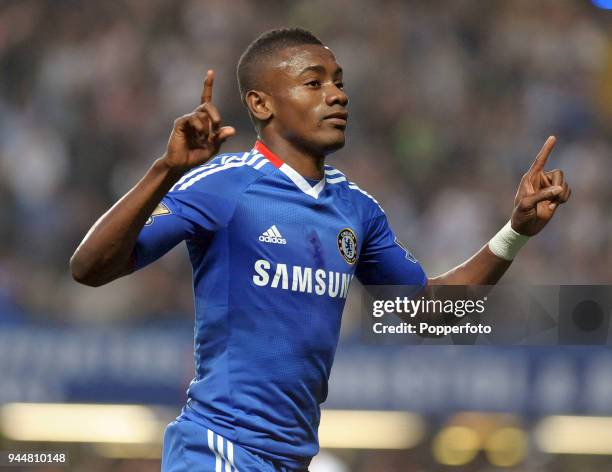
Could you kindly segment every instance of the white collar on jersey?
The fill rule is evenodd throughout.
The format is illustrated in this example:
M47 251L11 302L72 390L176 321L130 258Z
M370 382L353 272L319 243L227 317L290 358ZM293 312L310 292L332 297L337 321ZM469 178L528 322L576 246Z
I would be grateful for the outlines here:
M254 148L272 163L276 167L288 177L301 191L317 200L321 192L325 186L326 181L325 177L313 186L301 175L294 169L271 151L258 139L254 147Z
M323 189L326 182L325 177L313 186L311 186L309 182L294 169L286 163L283 163L278 169L290 178L289 179L293 181L298 188L308 195L312 196L313 198L318 199L319 194Z

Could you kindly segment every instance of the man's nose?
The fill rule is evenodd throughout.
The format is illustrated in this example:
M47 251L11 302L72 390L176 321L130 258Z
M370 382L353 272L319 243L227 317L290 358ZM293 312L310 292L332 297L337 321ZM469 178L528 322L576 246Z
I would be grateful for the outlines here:
M330 106L338 104L344 107L348 106L349 99L347 94L341 89L334 84L327 93L326 98L326 104Z

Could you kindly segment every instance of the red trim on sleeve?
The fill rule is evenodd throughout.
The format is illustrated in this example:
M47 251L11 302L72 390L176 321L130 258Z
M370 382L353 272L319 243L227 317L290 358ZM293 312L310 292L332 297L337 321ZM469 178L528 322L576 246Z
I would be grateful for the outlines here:
M257 140L255 144L254 148L272 163L275 167L280 168L285 162L277 156L262 143L261 141Z

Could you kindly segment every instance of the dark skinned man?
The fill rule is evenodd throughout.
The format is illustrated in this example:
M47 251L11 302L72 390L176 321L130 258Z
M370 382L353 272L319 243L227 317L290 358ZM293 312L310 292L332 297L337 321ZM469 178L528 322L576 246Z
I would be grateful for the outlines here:
M91 286L102 285L149 264L181 241L186 241L194 271L196 375L189 388L188 401L180 416L166 428L162 466L163 471L305 471L318 449L317 430L339 333L340 319L350 281L355 276L365 285L406 285L422 288L429 284L494 285L506 271L522 243L542 229L572 193L560 170L543 171L556 139L550 136L520 183L509 223L470 259L442 275L428 279L417 260L398 243L377 200L335 168L325 165L325 157L344 146L348 115L348 98L342 82L342 71L333 53L308 31L297 29L278 29L262 35L248 47L237 66L240 92L259 137L250 152L217 155L223 142L236 133L233 127L221 126L221 116L212 102L213 72L207 72L200 107L176 120L165 152L134 187L94 224L70 260L74 279Z

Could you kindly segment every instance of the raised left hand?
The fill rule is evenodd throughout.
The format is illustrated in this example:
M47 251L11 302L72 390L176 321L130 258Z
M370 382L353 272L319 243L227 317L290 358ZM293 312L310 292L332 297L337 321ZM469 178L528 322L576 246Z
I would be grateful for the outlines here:
M540 232L551 219L559 206L568 201L572 190L564 179L563 171L557 169L545 172L544 167L556 141L555 136L550 136L546 141L528 171L523 175L514 200L514 207L511 218L511 225L514 230L523 235L532 236Z

